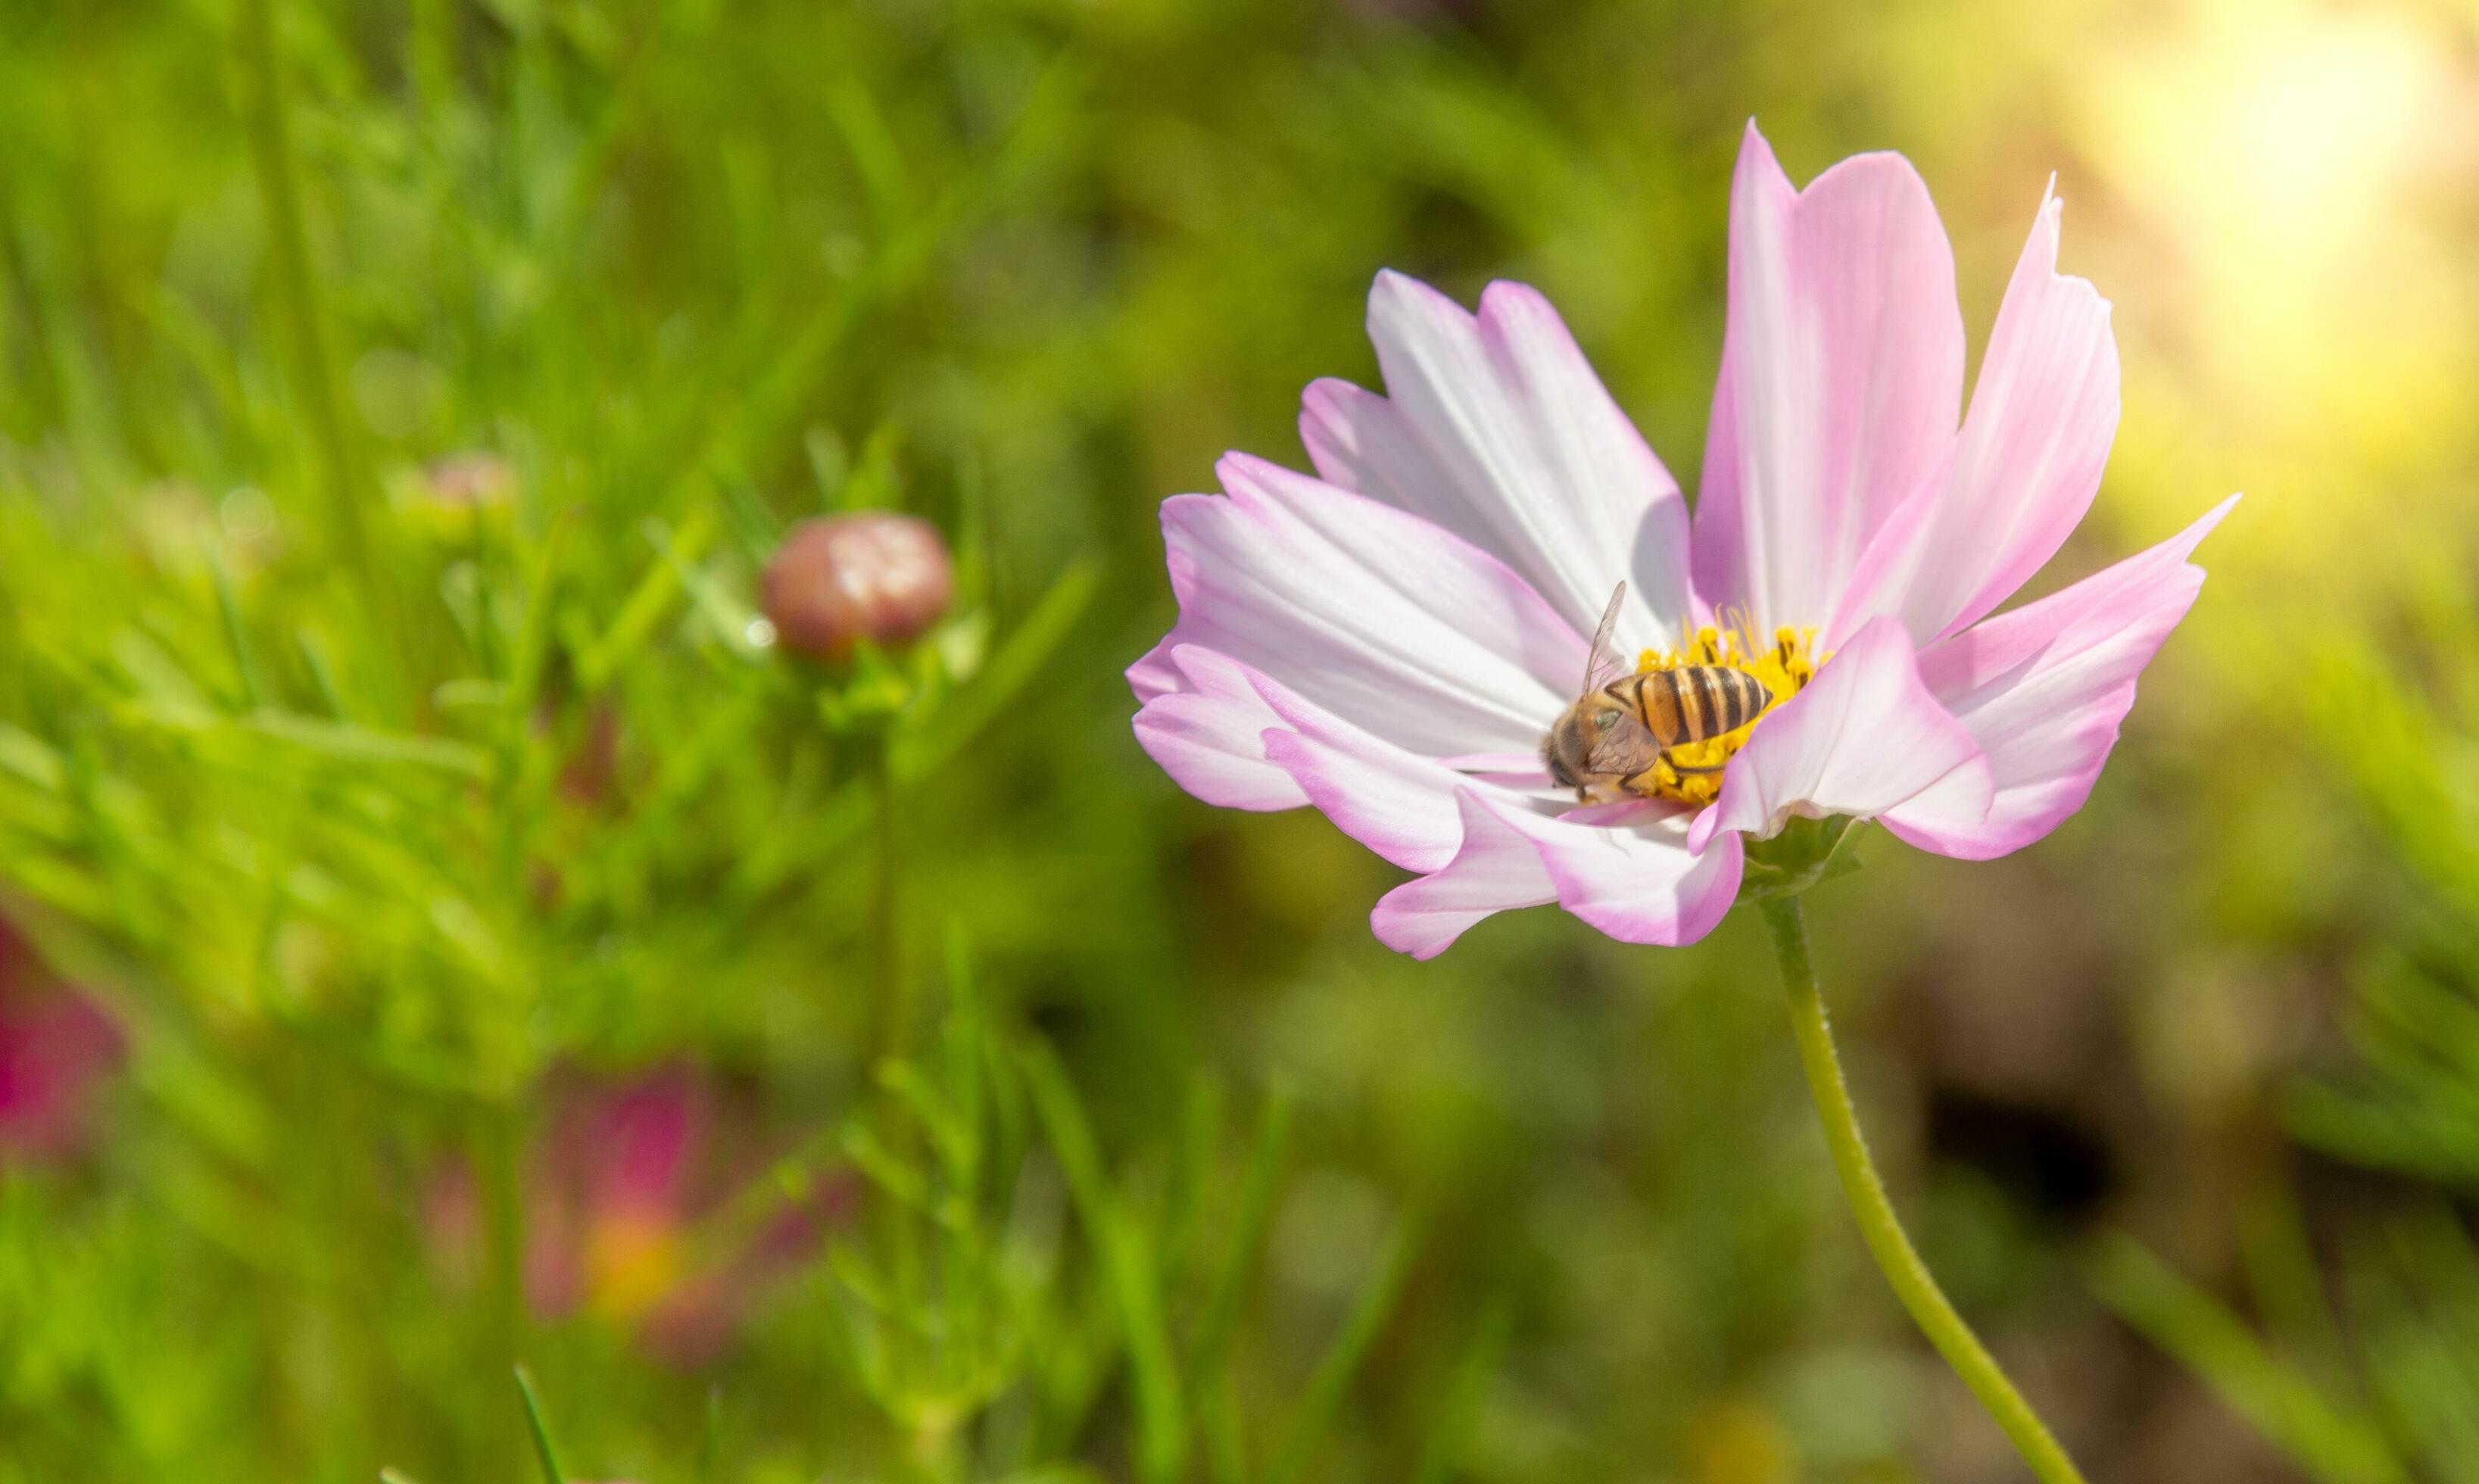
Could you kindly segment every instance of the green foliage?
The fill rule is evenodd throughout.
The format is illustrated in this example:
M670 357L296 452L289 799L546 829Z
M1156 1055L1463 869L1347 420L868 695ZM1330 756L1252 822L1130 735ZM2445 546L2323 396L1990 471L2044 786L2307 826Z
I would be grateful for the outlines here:
M2353 828L2381 841L2381 934L2363 948L2351 974L2346 1063L2292 1082L2283 1102L2288 1125L2305 1142L2340 1160L2466 1196L2479 1179L2479 1011L2470 948L2479 941L2479 773L2470 741L2479 700L2466 657L2478 635L2466 577L2430 556L2406 575L2383 644L2363 633L2326 634L2307 643L2308 714L2320 758L2349 783ZM2479 1480L2479 1252L2461 1210L2409 1186L2381 1213L2345 1210L2337 1219L2335 1274L2320 1272L2311 1235L2287 1196L2260 1201L2242 1250L2262 1332L2127 1239L2104 1248L2092 1272L2099 1292L2131 1322L2205 1378L2235 1409L2319 1484Z
M2211 1382L2236 1411L2263 1432L2316 1479L2331 1484L2397 1484L2412 1477L2405 1461L2372 1422L2345 1402L2332 1402L2291 1360L2264 1346L2243 1322L2129 1240L2108 1247L2093 1275L2097 1287L2129 1320Z
M2479 1335L2479 1251L2456 1215L2432 1210L2386 1222L2350 1242L2339 1272L2347 1318L2329 1310L2320 1286L2311 1291L2290 1333L2261 1336L2212 1296L2191 1286L2130 1241L2108 1247L2094 1271L2097 1287L2127 1319L2205 1378L2232 1406L2318 1484L2402 1484L2408 1480L2467 1481L2479 1475L2479 1374L2470 1362ZM2256 1302L2273 1311L2280 1295L2259 1292Z
M2471 617L2471 590L2463 575L2433 558L2413 568L2402 587L2389 643L2348 635L2318 646L2314 689L2318 741L2351 784L2361 824L2394 863L2386 936L2356 964L2347 1031L2353 1063L2344 1074L2303 1083L2290 1095L2289 1121L2305 1138L2345 1159L2467 1190L2479 1184L2479 981L2471 971L2479 929L2479 757L2472 746L2479 698L2463 659L2479 631Z
M1049 1050L991 1027L958 944L949 954L952 1010L923 1062L887 1063L877 1106L846 1124L835 1143L867 1181L869 1213L831 1248L826 1278L838 1317L837 1348L856 1389L878 1413L890 1446L877 1467L889 1477L1062 1481L1104 1476L1085 1461L1098 1413L1116 1391L1137 1415L1126 1443L1135 1478L1187 1479L1200 1440L1212 1450L1205 1475L1224 1484L1292 1480L1311 1460L1400 1292L1412 1247L1401 1239L1357 1297L1263 1467L1251 1470L1247 1422L1234 1404L1233 1340L1244 1294L1260 1282L1264 1231L1280 1188L1289 1113L1273 1100L1240 1152L1243 1178L1223 1180L1222 1093L1201 1084L1157 1184L1114 1177L1104 1168L1088 1115Z

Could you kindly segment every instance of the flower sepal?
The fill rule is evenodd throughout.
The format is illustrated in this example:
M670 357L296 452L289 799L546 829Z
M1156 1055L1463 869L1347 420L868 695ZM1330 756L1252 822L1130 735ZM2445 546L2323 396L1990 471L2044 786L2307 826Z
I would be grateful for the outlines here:
M831 676L816 691L815 702L819 718L831 733L880 739L891 732L907 714L913 712L930 688L931 678L918 666L864 641L855 644L842 674Z
M1761 841L1750 840L1746 846L1745 866L1737 900L1743 903L1796 896L1826 881L1857 871L1863 863L1853 847L1867 822L1844 816L1824 819L1794 817L1778 834Z

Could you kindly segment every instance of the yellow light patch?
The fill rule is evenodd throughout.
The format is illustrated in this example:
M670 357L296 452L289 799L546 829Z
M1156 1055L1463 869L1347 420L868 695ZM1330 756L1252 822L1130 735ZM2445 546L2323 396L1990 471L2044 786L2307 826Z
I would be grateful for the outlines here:
M1763 718L1808 683L1827 655L1813 654L1815 628L1782 627L1774 630L1772 645L1759 649L1742 627L1722 628L1707 625L1685 635L1675 650L1643 650L1638 656L1638 672L1647 673L1695 666L1725 666L1752 676L1766 686L1774 698L1764 711L1735 729L1706 740L1671 748L1654 769L1635 782L1635 792L1703 807L1717 800L1724 777L1720 772L1683 772L1679 769L1719 768L1737 753Z

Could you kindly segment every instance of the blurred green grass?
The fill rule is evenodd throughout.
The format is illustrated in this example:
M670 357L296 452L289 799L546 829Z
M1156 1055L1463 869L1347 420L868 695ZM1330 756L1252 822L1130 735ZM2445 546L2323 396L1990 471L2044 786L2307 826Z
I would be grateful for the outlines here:
M41 960L110 1007L128 1046L79 1155L0 1161L0 1478L516 1478L531 1464L509 1363L528 1363L569 1469L650 1480L1093 1468L1105 1477L1760 1480L1990 1478L2004 1455L1881 1295L1837 1205L1751 926L1674 955L1619 949L1552 912L1494 920L1437 965L1394 959L1364 926L1390 872L1313 817L1223 815L1180 797L1134 750L1118 673L1168 622L1153 507L1236 446L1296 461L1295 397L1316 374L1374 378L1361 299L1381 265L1469 295L1495 275L1538 283L1690 489L1719 345L1726 179L1742 120L1756 114L1799 178L1862 147L1909 152L1947 214L1976 339L2052 169L2069 202L2066 261L2119 303L2128 422L2094 520L2060 562L2080 573L2240 486L2251 492L2086 813L2026 857L1971 868L1879 849L1817 901L1819 945L1870 1119L1934 1265L2101 1478L2281 1479L2287 1464L2084 1287L2089 1240L2129 1230L2200 1283L2253 1295L2245 1213L2291 1197L2337 1290L2397 1216L2419 1232L2469 1186L2457 1083L2343 1043L2336 1009L2408 957L2434 1009L2468 982L2467 601L2479 147L2466 99L2479 20L2454 5L2031 7L1086 0L722 5L718 0L186 0L0 10L0 877ZM751 641L755 569L791 520L850 504L918 510L955 539L965 599L934 643L853 682L919 698L901 723L900 973L943 1007L961 943L1012 1072L940 1067L936 1087L988 1087L989 1163L866 1073L877 999L867 732L821 713L819 677ZM859 1258L773 1275L718 1354L684 1365L647 1344L641 1285L699 1276L659 1242L611 1258L578 1308L528 1303L524 1247L554 1208L530 1182L569 1110L684 1065L729 1105L684 1242L779 1187L851 1173L852 1129L890 1141L848 1234ZM893 1330L974 1335L987 1373L873 1369L853 1305ZM2242 1324L2103 1286L2186 1363L2232 1362ZM449 1170L473 1179L480 1251L460 1274L431 1204ZM920 1397L956 1386L993 1404L925 1459ZM987 1225L954 1288L872 1279ZM503 503L443 490L443 459L504 460ZM2306 1075L2359 1096L2356 1142L2307 1113ZM2364 1426L2408 1438L2451 1409L2387 1404ZM1249 1130L1265 1105L1291 1109L1279 1167ZM2424 1239L2409 1292L2464 1281ZM2448 1011L2402 1039L2472 1045ZM2314 1360L2349 1421L2349 1361ZM907 1169L962 1193L907 1207ZM2445 1133L2402 1148L2400 1108Z

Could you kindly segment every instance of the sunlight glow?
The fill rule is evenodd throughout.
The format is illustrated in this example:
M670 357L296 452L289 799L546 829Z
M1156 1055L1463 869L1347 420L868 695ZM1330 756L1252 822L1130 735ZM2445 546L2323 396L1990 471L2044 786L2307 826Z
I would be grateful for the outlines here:
M2471 120L2452 106L2456 83L2445 43L2404 16L2291 3L2224 0L2190 11L2181 26L2104 71L2095 117L2104 168L2169 246L2190 302L2179 318L2197 329L2200 369L2226 389L2243 388L2264 415L2281 422L2364 397L2394 396L2406 381L2436 382L2440 358L2456 353L2448 305L2454 277L2441 242L2423 227L2415 187L2444 160Z

